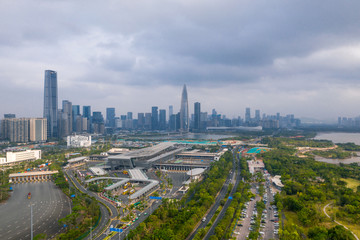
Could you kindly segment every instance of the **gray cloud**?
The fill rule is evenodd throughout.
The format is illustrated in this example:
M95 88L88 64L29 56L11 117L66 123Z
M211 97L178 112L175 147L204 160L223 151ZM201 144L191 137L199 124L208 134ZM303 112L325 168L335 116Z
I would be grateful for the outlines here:
M132 111L149 111L151 105L177 105L180 97L181 87L185 82L188 86L190 100L203 102L204 110L214 107L229 116L242 114L246 105L270 113L280 112L322 118L334 118L340 114L352 116L359 115L354 111L360 98L355 92L360 90L359 78L360 52L360 16L358 12L360 2L356 1L304 1L221 1L122 1L62 1L25 0L13 2L1 2L0 8L0 83L3 100L0 106L0 114L13 111L19 115L42 115L42 103L43 73L46 68L58 71L59 81L59 95L61 99L69 99L75 104L92 105L100 111L111 105L119 108L119 112Z

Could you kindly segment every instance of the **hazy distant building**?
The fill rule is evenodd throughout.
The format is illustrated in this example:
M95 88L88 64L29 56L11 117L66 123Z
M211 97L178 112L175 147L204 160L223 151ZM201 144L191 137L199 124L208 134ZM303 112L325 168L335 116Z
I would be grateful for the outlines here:
M143 129L145 124L145 117L144 113L138 113L138 122L137 124L139 129Z
M152 114L150 113L145 113L145 126L144 124L145 129L150 130L151 128L152 118Z
M16 118L16 115L14 114L9 114L11 113L7 114L4 114L4 118Z
M200 118L201 112L201 106L199 102L195 102L194 105L194 130L198 131L200 130L201 122Z
M160 109L159 112L159 129L162 130L166 130L166 110L164 109Z
M246 108L245 115L245 123L249 123L251 120L251 112L250 108Z
M108 127L115 128L115 108L106 108L106 126Z
M186 86L184 83L181 100L180 117L180 130L186 132L189 130L189 113L188 102L188 98Z
M48 130L47 136L48 138L57 137L58 131L58 123L57 125L58 117L57 118L58 110L58 101L57 78L57 72L50 70L45 70L44 89L44 102L43 117L47 119L47 132Z
M91 106L83 106L83 112L82 116L87 119L87 124L86 129L88 130L86 130L89 134L92 130L91 129ZM85 128L83 124L83 129ZM84 121L83 122L84 124Z
M81 116L80 113L80 106L78 105L72 105L72 131L75 132L80 132L81 130L82 129L77 129L77 125L76 122L77 116Z
M93 132L97 134L104 134L105 132L104 120L103 116L101 112L93 112L92 120Z
M29 121L29 135L30 141L35 142L45 142L47 139L47 119L45 118L31 118Z
M171 115L173 115L173 105L170 105L169 108L169 122L170 120Z
M159 121L158 118L158 108L157 106L153 106L152 108L151 117L151 130L158 130Z
M255 121L258 123L261 119L260 114L260 110L255 110Z

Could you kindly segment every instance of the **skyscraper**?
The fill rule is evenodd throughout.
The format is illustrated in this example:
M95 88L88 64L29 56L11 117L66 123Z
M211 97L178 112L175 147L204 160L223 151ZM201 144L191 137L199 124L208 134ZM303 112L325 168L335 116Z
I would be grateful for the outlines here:
M158 118L159 120L158 111L158 107L154 106L152 107L151 120L151 130L158 130L159 121Z
M189 130L189 113L188 102L188 98L187 91L185 83L183 88L181 100L180 117L180 130L186 132Z
M46 141L47 139L47 129L46 131L47 125L46 123L47 119L45 118L30 118L29 123L29 135L30 141L35 142L42 141Z
M261 119L260 114L260 110L255 110L255 121L258 123Z
M45 70L44 89L44 104L43 117L47 119L47 134L48 138L55 137L57 137L58 130L58 126L57 122L58 118L57 114L58 112L58 101L57 78L57 72L50 70Z
M169 108L169 122L170 120L171 115L173 115L173 105L170 105Z
M72 122L73 132L81 132L81 129L77 129L76 118L77 120L78 115L80 115L80 106L78 105L72 105Z
M194 130L200 130L200 118L201 110L201 106L199 102L195 102L194 105Z
M251 119L251 115L250 110L251 112L250 108L246 108L245 117L245 122L248 123L249 123Z
M115 108L106 108L106 126L108 127L115 128Z
M164 109L160 109L159 112L159 129L161 130L165 130L166 128L166 110Z

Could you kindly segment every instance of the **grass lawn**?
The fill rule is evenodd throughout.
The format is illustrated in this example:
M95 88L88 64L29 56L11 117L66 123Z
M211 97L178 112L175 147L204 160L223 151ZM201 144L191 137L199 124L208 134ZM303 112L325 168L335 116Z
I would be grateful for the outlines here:
M358 187L360 184L360 180L355 179L351 178L341 178L341 180L346 182L347 183L347 187L353 189L356 193L357 189L357 185Z
M360 225L358 224L353 224L349 223L345 220L340 218L335 219L340 223L348 227L356 236L360 237ZM338 207L333 207L335 206L331 205L326 209L328 214L331 215L331 214L335 215L336 210L337 212Z

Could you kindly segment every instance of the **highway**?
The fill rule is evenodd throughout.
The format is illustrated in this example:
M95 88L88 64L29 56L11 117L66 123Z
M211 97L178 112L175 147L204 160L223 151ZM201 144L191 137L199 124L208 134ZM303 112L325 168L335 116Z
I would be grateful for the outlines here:
M234 187L235 180L234 182L235 173L234 175L235 171L236 168L234 163L233 165L233 169L231 174L229 174L224 184L215 200L215 202L211 208L206 216L206 220L201 222L200 223L190 235L187 239L193 239L200 229L201 229L205 228L210 221L213 216L220 205L220 201L225 198L228 188L230 181L232 182ZM237 160L236 156L237 149L235 149L234 152L234 162L235 164L235 159ZM217 219L219 218L220 214L219 214Z
M107 226L107 225L111 217L113 218L117 216L118 216L118 212L115 206L101 198L96 194L90 191L89 191L82 186L73 175L73 171L69 170L63 170L66 172L67 176L71 178L72 182L74 182L77 188L87 195L95 197L97 200L103 203L110 209L111 213L110 214L108 210L103 204L99 203L101 214L101 218L97 227L93 230L91 234L93 239L102 239L106 237L107 235L106 233L101 231ZM115 225L117 221L117 220L113 219L110 224L111 226L111 224ZM90 233L85 239L91 239ZM98 234L99 238L95 238Z
M233 168L231 176L231 181L233 185L233 187L230 193L230 196L234 196L233 195L236 191L236 189L239 183L240 179L240 172L241 172L239 168L239 160L237 156L237 152L238 150L237 148L233 150ZM228 208L232 201L232 199L227 199L226 203L225 204L214 222L205 236L204 239L209 239L210 237L211 236L215 234L215 229L218 224L224 216L226 212L227 208ZM238 169L236 169L236 164L238 167Z
M13 189L13 192L10 198L7 202L0 205L0 215L2 216L0 219L0 239L10 240L14 239L18 240L23 239L30 239L31 230L30 217L30 204L33 204L33 236L42 233L46 233L48 238L52 238L56 234L61 233L65 229L59 225L58 220L64 217L70 213L70 201L67 196L63 194L61 190L57 188L53 182L38 182L36 183L25 183L12 185ZM32 195L32 199L27 199L27 195L30 191Z

